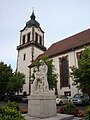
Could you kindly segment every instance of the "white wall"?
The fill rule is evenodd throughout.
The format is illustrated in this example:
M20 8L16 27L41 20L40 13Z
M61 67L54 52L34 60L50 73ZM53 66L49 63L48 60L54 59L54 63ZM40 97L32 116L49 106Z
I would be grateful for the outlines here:
M78 66L76 53L81 51L85 49L83 47L82 49L74 50L76 51L73 50L70 52L60 55L57 56L52 58L54 62L52 63L54 64L56 69L56 73L58 73L58 77L57 82L58 80L57 85L58 93L59 95L63 95L65 91L71 91L71 96L73 96L76 92L77 94L78 90L75 85L74 87L72 84L73 82L71 78L69 78L70 88L68 87L62 87L62 89L60 89L60 73L59 62L59 58L61 58L68 55L68 57L69 67L75 65L76 66ZM69 70L69 74L71 70L70 71L70 67Z
M26 48L19 51L18 64L17 62L18 68L17 70L25 74L26 79L26 83L23 88L25 90L23 91L28 91L29 89L29 70L28 66L30 65L31 61L31 55L30 57L31 52L31 48L29 47ZM26 54L26 58L23 62L23 55Z

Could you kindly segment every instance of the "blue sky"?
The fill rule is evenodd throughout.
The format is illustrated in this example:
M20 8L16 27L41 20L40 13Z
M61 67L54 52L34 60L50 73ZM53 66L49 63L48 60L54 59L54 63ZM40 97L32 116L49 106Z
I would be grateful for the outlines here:
M35 13L36 19L40 24L41 28L44 30L45 34L45 45L47 48L52 44L58 41L82 31L87 29L90 28L90 0L0 0L0 61L2 61L6 63L7 64L11 64L12 69L15 70L16 66L17 58L17 52L16 48L19 44L20 32L21 29L23 29L26 23L30 18L30 16L32 12L32 8L34 7L34 11Z

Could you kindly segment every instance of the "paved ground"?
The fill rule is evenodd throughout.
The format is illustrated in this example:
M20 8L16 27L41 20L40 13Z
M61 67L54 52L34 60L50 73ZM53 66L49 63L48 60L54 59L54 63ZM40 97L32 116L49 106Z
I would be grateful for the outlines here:
M17 104L21 107L20 108L28 109L28 104L26 103L19 103ZM0 107L1 107L7 104L7 102L1 101L0 102Z

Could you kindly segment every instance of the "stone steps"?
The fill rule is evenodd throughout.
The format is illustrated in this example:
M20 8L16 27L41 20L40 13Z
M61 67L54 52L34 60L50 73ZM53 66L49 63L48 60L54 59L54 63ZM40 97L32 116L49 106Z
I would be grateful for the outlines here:
M71 120L82 120L84 119L77 117L73 117L75 118Z
M57 116L46 118L41 118L43 119L39 118L31 117L27 114L22 115L24 116L25 120L82 120L84 119L77 117L72 116L74 115L61 114L57 114Z

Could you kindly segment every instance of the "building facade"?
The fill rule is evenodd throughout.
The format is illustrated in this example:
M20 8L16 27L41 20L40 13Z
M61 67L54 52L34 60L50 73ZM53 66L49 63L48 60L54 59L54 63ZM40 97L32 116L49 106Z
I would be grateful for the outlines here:
M62 94L69 96L73 96L74 94L79 92L76 86L72 85L72 81L73 82L70 76L70 66L72 66L74 65L78 67L78 59L80 58L80 54L82 50L83 51L85 46L90 46L90 29L88 29L75 35L74 35L63 40L61 40L53 44L46 50L46 49L44 46L44 33L40 27L39 23L35 20L35 18L34 11L31 16L31 20L27 22L25 27L22 31L21 29L20 38L20 44L17 48L18 52L17 67L17 71L23 72L25 74L26 78L26 83L24 86L24 90L22 90L27 92L27 94L30 94L31 88L31 78L33 71L33 62L41 56L47 55L48 56L54 61L53 63L56 69L56 73L58 73L57 86L57 93L60 95L64 95Z
M78 58L79 60L81 56L81 52L84 50L85 46L86 46L90 47L90 29L88 29L84 31L67 38L59 41L51 45L47 50L47 51L44 52L43 55L47 55L51 58L52 58L54 62L53 63L56 69L56 73L58 73L57 86L57 92L59 95L63 95L72 96L76 93L81 92L75 87L77 86L72 85L73 82L70 76L71 69L69 68L74 65L74 66L78 67Z

